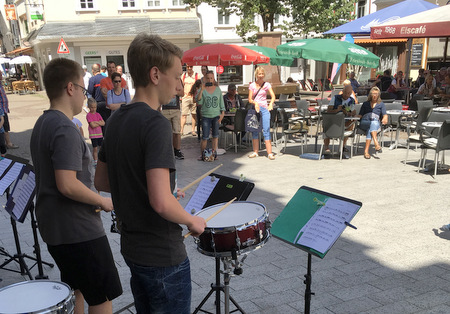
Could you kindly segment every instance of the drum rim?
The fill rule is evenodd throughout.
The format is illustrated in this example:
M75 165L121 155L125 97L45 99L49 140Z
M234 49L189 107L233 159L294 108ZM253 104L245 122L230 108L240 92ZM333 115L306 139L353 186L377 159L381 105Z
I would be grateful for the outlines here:
M242 224L235 225L231 226L215 227L205 227L205 231L208 230L214 230L214 233L219 234L224 232L228 233L228 231L232 231L236 230L241 232L242 228L250 226L255 225L265 220L261 219L264 218L269 219L269 214L267 210L265 205L261 203L253 201L236 201L229 205L240 203L251 203L259 205L264 209L264 213L260 216ZM195 216L199 215L200 213L209 209L213 207L218 207L222 206L226 204L226 202L222 202L224 203L220 203L213 205L209 206L195 213Z
M67 284L61 281L50 280L44 279L35 279L37 280L32 280L24 281L16 283L0 288L0 293L7 290L8 289L27 284L50 283L56 284L60 284L68 289L68 295L61 300L57 303L50 306L46 308L40 309L36 311L30 312L30 314L35 314L33 313L40 314L51 313L52 311L56 309L57 310L62 309L64 304L65 305L69 303L67 302L73 299L74 299L74 292L72 288Z

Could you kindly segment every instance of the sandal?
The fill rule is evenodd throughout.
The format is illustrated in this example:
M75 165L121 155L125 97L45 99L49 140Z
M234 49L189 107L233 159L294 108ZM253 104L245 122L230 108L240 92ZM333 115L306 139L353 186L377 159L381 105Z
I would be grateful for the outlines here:
M382 151L382 147L380 146L376 147L375 148L376 152L381 152Z
M273 153L272 153L268 154L269 161L270 160L275 160L275 157Z
M250 158L254 158L259 156L257 152L253 152L249 155L247 156Z
M371 157L371 155L367 153L364 153L364 158L366 159L370 159Z

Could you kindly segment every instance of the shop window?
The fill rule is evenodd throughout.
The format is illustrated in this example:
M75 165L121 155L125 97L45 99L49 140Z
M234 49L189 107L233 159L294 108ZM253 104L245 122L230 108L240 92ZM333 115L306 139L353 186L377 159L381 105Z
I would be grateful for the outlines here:
M243 75L242 66L224 66L224 71L222 74L218 75L219 84L222 85L226 85L231 83L238 84L243 84Z

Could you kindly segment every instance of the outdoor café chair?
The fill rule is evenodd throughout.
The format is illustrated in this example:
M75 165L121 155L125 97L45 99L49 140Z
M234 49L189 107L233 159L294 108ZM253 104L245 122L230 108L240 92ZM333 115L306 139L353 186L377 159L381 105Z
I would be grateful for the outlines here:
M421 147L422 148L421 157L419 161L418 171L420 171L421 167L425 167L427 149L435 150L434 163L434 176L438 175L437 174L437 170L439 165L439 155L441 152L445 152L445 150L450 150L450 119L446 119L443 123L439 130L437 137L431 136L433 135L425 130L421 130L420 135L420 139L422 144ZM445 154L442 154L442 163L445 162L444 158Z
M342 160L343 150L343 143L344 137L352 137L351 154L351 158L353 155L353 142L354 136L353 138L354 131L345 131L345 117L343 112L336 113L322 113L323 133L323 139L327 138L332 139L334 144L334 139L339 139L339 144L340 160ZM319 160L321 159L323 148L323 141L322 143L319 155ZM334 151L334 145L333 146L333 153Z

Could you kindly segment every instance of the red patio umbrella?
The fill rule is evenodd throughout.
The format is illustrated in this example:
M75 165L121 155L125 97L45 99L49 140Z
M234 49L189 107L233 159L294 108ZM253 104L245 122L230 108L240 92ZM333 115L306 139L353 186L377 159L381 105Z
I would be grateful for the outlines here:
M225 66L236 65L245 65L265 63L269 63L270 58L242 46L235 45L215 44L207 44L185 51L183 55L182 62L191 65L199 65L214 66L221 65Z

